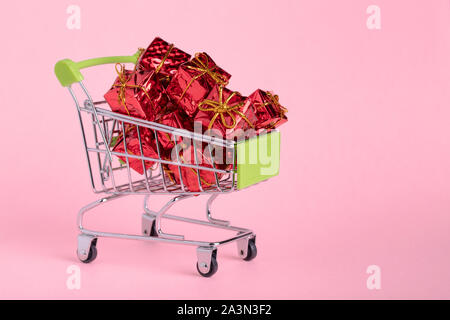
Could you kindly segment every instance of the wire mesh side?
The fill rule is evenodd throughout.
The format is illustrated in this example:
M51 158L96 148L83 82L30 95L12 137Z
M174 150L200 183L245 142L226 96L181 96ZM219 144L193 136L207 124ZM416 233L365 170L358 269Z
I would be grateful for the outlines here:
M190 194L228 192L235 190L235 156L231 163L222 164L212 151L223 149L225 154L234 152L234 146L233 142L228 141L131 117L112 112L101 107L109 108L104 101L93 102L84 86L80 83L87 98L81 107L73 90L69 88L77 106L92 185L95 192L141 194L155 193L172 194ZM161 138L166 136L170 138L174 147L169 150L163 147ZM87 130L90 125L91 130Z

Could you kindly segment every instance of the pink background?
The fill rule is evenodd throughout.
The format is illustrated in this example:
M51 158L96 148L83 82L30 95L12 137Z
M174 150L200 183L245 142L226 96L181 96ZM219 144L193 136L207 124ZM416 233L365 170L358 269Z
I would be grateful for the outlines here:
M450 164L449 109L450 6L448 0L422 1L399 0L283 1L150 1L74 1L3 2L0 17L3 70L0 88L2 103L1 147L2 151L0 227L0 298L168 298L274 298L278 299L329 298L450 298L449 217ZM80 264L76 257L76 214L81 206L97 198L91 193L75 108L67 91L61 88L52 72L55 61L64 58L79 60L100 56L130 54L149 43L157 34L189 52L206 51L223 67L232 74L231 87L247 95L258 87L276 91L289 109L289 122L282 127L282 160L280 176L248 190L219 198L215 207L217 217L231 219L234 224L251 227L256 231L259 254L253 262L247 263L236 257L234 244L219 250L219 271L213 278L205 279L197 275L195 248L146 242L99 239L97 260L89 265ZM104 230L140 231L141 197L131 197L113 203L88 220L88 226ZM109 66L86 71L86 85L98 98L114 80L113 68ZM174 213L203 217L205 198L198 198L173 209ZM66 29L66 9L71 3L81 6L81 30ZM81 290L68 290L66 268L73 264L81 266ZM366 8L373 3L381 8L381 30L368 30ZM381 268L381 290L368 290L366 268L373 263ZM170 231L192 234L196 231L179 224L166 224ZM155 209L164 199L154 199Z

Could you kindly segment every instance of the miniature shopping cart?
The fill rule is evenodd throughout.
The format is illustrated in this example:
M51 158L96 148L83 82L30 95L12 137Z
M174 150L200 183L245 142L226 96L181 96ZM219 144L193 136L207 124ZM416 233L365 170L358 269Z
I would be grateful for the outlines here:
M62 86L67 87L77 108L92 186L94 193L105 193L104 197L83 207L79 212L77 222L81 232L78 237L77 255L81 261L87 263L93 261L97 255L97 238L102 237L156 241L197 246L197 270L202 276L209 277L217 271L217 247L236 241L239 255L243 260L249 261L256 257L255 235L251 230L233 226L227 221L212 218L211 205L218 195L240 190L260 182L278 174L280 153L280 135L278 131L273 131L238 141L220 139L216 137L183 130L108 111L106 101L94 101L83 83L83 76L80 69L98 65L113 63L136 63L139 56L139 51L136 55L98 58L77 62L67 59L59 61L55 66L55 73ZM86 212L100 205L127 195L144 195L144 212L142 216L142 234L126 234L88 230L83 227L83 219ZM163 157L158 142L159 133L169 134L175 143L180 138L212 148L222 148L231 154L232 164L225 169L217 167L213 158L212 167L201 166L196 156L194 163L186 163L180 160L178 156L173 160ZM229 230L234 232L233 237L219 241L206 241L188 240L182 235L163 232L161 226L162 218ZM166 213L175 203L198 195L209 195L206 205L206 220L199 220ZM119 136L125 136L125 128L131 125L136 126L141 151L139 155L128 152L125 145L125 152L116 152L111 146L113 141ZM183 175L179 172L179 182L173 182L167 169L169 165L176 166L177 170L186 167L196 171L199 178L197 191L190 191L183 181ZM153 134L156 141L158 158L144 157L140 128L145 128ZM153 211L148 206L149 196L158 194L174 196L159 211ZM203 169L214 173L215 183L204 188L200 180L200 173ZM130 161L136 159L142 162L143 172L142 176L130 169ZM156 164L149 169L149 161ZM255 158L256 153L261 156Z

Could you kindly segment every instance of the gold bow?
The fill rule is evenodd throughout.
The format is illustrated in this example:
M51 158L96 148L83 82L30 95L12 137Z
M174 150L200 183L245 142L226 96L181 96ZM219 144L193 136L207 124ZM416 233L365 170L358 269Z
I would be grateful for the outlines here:
M123 105L128 115L131 116L131 115L126 105L126 100L125 89L126 87L135 88L139 88L143 90L145 95L150 99L150 97L147 91L143 86L135 85L128 84L129 79L130 81L131 76L127 77L125 75L125 68L123 64L117 63L115 66L116 73L118 74L119 84L114 84L113 87L120 87L118 97L121 105ZM161 69L172 50L175 45L171 44L170 45L166 53L157 67L154 73L159 73L160 69ZM140 59L145 51L146 50L142 48L138 48L139 56L138 60ZM136 64L132 72L136 72L138 64ZM120 67L120 70L117 68Z
M209 66L209 59L207 55L203 53L196 53L194 58L190 62L194 65L186 65L185 67L189 69L198 71L200 73L192 78L182 93L178 101L179 102L181 101L188 89L192 84L196 80L206 74L210 76L215 82L221 86L224 86L228 84L228 81L226 77L214 69L217 69L217 65L214 65L211 69ZM202 56L205 59L202 62Z
M125 109L129 116L131 116L131 115L126 105L126 96L125 92L127 87L130 88L139 88L143 90L148 99L150 99L150 97L145 87L138 85L128 84L129 79L130 81L131 76L127 77L125 75L125 68L123 64L118 63L115 65L115 69L118 75L118 77L119 83L113 85L113 87L119 87L118 98L119 101L121 105L123 105ZM117 68L120 67L120 69Z
M243 101L232 106L228 104L231 99L236 95L241 95L237 92L232 92L227 99L223 102L223 87L219 85L219 101L210 100L206 99L199 103L198 109L202 111L209 111L214 112L214 116L212 117L208 126L208 130L211 129L214 123L219 116L221 120L224 127L228 129L233 129L236 125L236 119L234 114L238 115L246 121L250 126L250 127L254 128L253 124L249 120L245 115L238 109L244 105ZM227 124L224 114L225 113L231 118L232 122L231 124ZM210 107L202 107L205 105Z

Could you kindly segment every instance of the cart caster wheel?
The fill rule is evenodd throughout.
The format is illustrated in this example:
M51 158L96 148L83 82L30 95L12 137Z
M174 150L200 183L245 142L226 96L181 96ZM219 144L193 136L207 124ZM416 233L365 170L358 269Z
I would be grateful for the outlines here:
M97 256L97 251L96 246L92 245L89 251L89 252L88 256L86 260L80 260L84 263L89 263L95 260Z
M243 258L243 260L248 261L253 260L257 255L257 249L254 238L248 241L248 245L247 254L245 258Z
M82 254L78 251L77 252L78 257L81 262L85 263L89 263L95 260L97 256L97 250L96 245L97 239L96 239L94 240L93 240L90 247L89 248L89 254L88 252L87 256Z
M197 270L201 276L206 277L210 277L216 273L218 269L218 265L217 261L215 257L212 257L211 259L209 271L205 273L206 272L203 272L199 266L199 264L197 261Z

